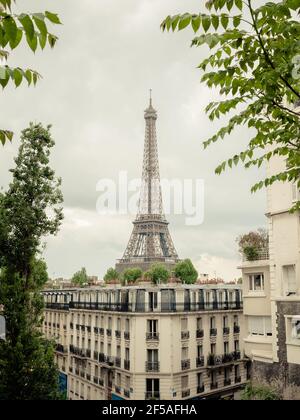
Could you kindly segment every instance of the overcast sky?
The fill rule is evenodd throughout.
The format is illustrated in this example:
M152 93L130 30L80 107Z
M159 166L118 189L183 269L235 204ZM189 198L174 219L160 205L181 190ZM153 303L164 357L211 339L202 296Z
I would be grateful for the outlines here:
M69 277L82 266L86 267L89 274L100 276L122 256L132 229L133 215L109 216L96 214L96 202L99 195L95 186L101 178L118 179L119 170L127 170L130 179L141 176L144 133L144 110L148 103L148 89L153 88L153 103L158 112L157 123L161 178L203 179L205 183L205 222L199 226L186 226L184 216L169 215L171 235L180 258L191 258L200 273L220 276L227 280L239 277L239 256L235 239L240 234L265 225L265 191L254 195L250 193L250 186L264 176L264 171L237 169L216 177L214 170L218 163L244 148L251 135L248 129L239 129L229 138L203 151L202 141L214 133L218 125L209 121L204 111L205 106L218 96L199 83L201 73L196 67L208 51L190 47L191 31L169 34L160 32L160 23L166 15L184 11L199 12L200 0L56 0L46 1L22 0L22 11L34 12L49 10L59 13L64 25L55 29L60 39L55 49L33 54L26 48L14 53L8 63L12 66L32 67L44 76L35 88L20 87L16 89L11 85L0 94L0 128L12 129L16 134L14 141L0 150L0 185L6 188L9 181L8 169L12 167L19 143L19 133L30 121L54 124L52 130L56 143L52 158L52 165L63 180L65 220L57 237L48 239L45 255L51 277Z

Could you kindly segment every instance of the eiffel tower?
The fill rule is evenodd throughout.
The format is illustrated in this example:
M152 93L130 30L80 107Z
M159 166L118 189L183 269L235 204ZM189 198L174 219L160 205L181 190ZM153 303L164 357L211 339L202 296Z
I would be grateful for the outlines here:
M168 228L168 223L163 212L162 197L160 181L156 128L157 112L152 105L152 96L150 91L150 102L149 106L145 111L144 117L146 122L143 165L143 170L138 213L133 224L133 230L126 249L121 260L117 261L116 268L118 272L122 272L128 268L138 267L146 272L153 264L160 263L164 265L171 270L179 260Z

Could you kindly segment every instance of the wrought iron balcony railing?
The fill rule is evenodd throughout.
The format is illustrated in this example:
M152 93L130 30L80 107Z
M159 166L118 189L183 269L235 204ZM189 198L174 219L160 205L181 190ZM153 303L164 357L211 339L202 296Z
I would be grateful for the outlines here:
M204 356L199 356L201 357L197 357L196 360L196 367L203 367L205 362L204 360Z
M190 369L190 359L185 359L187 360L182 360L181 363L181 368L182 370L186 370Z
M211 383L210 386L211 390L214 390L218 388L218 383Z
M121 367L121 358L119 357L115 357L115 366L117 367Z
M172 302L162 303L158 305L156 312L187 312L216 311L239 310L243 309L243 301L226 302L215 302L206 302L192 303ZM90 302L89 301L83 302L77 302L73 301L68 304L62 304L64 309L63 310L73 309L86 310L121 312L153 313L153 309L150 305L130 303L112 303Z
M228 327L224 327L223 329L223 333L224 335L228 335L230 332L230 328Z
M197 329L196 334L196 338L200 339L198 338L203 338L204 336L204 330L202 329Z
M145 400L160 400L160 392L158 391L147 391L145 394Z
M240 326L238 325L234 325L234 334L239 334L240 332Z
M185 389L187 390L183 390L182 393L182 398L186 398L190 396L190 389Z
M126 398L130 398L130 390L124 389L124 395Z
M231 379L225 379L224 382L224 386L230 386L231 384Z
M224 364L231 363L235 361L237 361L241 359L241 353L238 351L233 351L235 352L227 353L222 355L218 355L210 354L207 359L207 365L210 366L218 366Z
M159 341L159 333L155 332L156 333L151 332L147 332L146 335L146 340L149 341Z
M126 370L130 370L130 360L126 360L125 358L124 363L124 369Z
M197 389L197 394L202 393L203 393L205 389L204 385L200 385L202 386L198 386Z
M181 334L181 339L189 339L190 335L189 331L182 331Z
M216 336L217 334L217 328L211 328L210 331L210 336Z
M145 366L146 373L147 372L159 372L160 370L160 363L158 362L146 361Z
M130 340L130 332L126 331L124 333L124 339L126 340Z
M115 337L120 339L121 337L121 331L119 330L115 330Z

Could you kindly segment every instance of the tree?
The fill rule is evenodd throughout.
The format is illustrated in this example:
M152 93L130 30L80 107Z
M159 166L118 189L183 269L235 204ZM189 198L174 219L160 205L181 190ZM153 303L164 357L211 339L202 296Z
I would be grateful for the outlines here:
M132 268L124 271L123 275L123 279L125 283L135 283L138 279L142 277L142 270L139 268Z
M246 256L247 260L252 261L257 259L261 253L268 254L269 238L267 229L260 228L255 232L250 232L246 234L239 236L237 240L239 247L239 251L242 255Z
M47 23L57 24L61 23L58 16L51 12L47 11L43 13L31 13L33 14L24 13L18 14L12 13L12 0L0 0L0 64L2 60L8 60L12 51L20 47L23 38L31 50L35 52L39 46L43 50L47 44L53 49L57 40L56 36L48 31ZM0 65L0 83L3 89L6 87L10 80L18 87L24 80L30 85L35 85L41 76L38 72L29 68L25 69L18 67L13 68L6 65ZM4 145L7 140L12 140L13 135L12 131L8 130L0 129L0 141Z
M187 13L167 17L162 24L162 29L176 31L192 26L194 33L203 32L192 39L192 46L199 47L206 44L211 51L211 55L201 62L199 67L204 73L202 80L209 87L218 88L220 95L227 99L211 103L207 106L206 111L211 121L228 115L230 121L214 135L203 143L205 148L228 135L238 126L245 125L255 130L255 135L250 141L246 149L220 164L216 169L217 174L222 173L226 168L241 163L247 168L254 165L258 167L275 156L282 156L286 161L286 169L255 184L252 188L253 192L277 181L289 181L296 184L300 189L300 142L299 109L293 105L300 103L300 22L295 19L300 10L300 0L285 0L277 2L267 2L258 8L254 6L255 0L208 0L206 4L207 14L193 14ZM300 209L299 201L292 210Z
M74 274L72 278L72 283L77 286L82 287L88 284L88 278L87 273L85 268L83 267L82 269Z
M42 335L41 330L43 315L43 301L40 291L48 277L45 263L38 258L42 250L44 237L57 234L62 218L60 180L56 178L54 172L49 165L50 149L54 146L49 127L43 128L40 124L36 125L31 124L29 128L23 131L18 155L15 161L16 166L12 171L12 181L6 193L0 195L0 302L3 307L3 315L6 321L6 340L0 342L0 399L20 399L24 400L41 399L55 399L60 397L58 389L58 372L54 362L54 355L53 344L45 339Z
M198 273L191 261L190 259L186 259L183 261L181 261L176 264L175 269L175 277L181 279L182 283L189 284L194 284L196 281L198 277Z
M148 273L149 273L149 277L153 283L158 284L163 283L167 283L167 282L170 277L170 273L168 269L162 264L156 264L152 265Z
M251 384L247 385L242 394L242 400L281 400L282 398L277 390L273 388L269 385L263 385L255 386Z
M116 269L112 268L109 268L106 273L104 277L104 280L106 283L110 281L119 280L119 274Z

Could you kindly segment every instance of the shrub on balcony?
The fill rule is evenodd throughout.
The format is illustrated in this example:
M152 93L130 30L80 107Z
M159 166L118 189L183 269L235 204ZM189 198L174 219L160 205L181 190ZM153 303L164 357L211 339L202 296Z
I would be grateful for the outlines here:
M132 269L127 269L123 274L123 282L126 284L135 284L138 279L142 277L142 270L139 268L130 268Z
M119 283L119 273L113 268L109 268L106 273L104 277L105 284L106 283L110 284L115 283Z
M160 264L154 264L150 269L148 273L149 273L149 277L153 283L157 284L166 283L170 277L170 273L166 267L164 265Z
M261 251L268 253L269 238L268 233L266 229L261 228L256 231L249 232L248 234L245 234L238 237L237 240L239 247L239 252L246 257L247 261L252 261L257 260Z
M190 259L186 259L183 261L181 261L176 264L175 270L175 274L176 278L178 278L183 282L181 283L190 284L194 284L196 281L198 277L198 273Z

